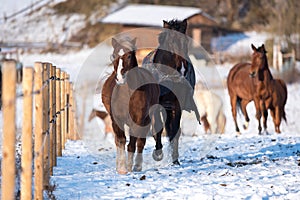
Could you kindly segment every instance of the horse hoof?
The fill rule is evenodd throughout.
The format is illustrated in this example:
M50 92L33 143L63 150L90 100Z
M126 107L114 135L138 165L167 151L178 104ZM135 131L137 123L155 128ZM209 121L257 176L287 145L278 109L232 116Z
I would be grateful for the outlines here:
M180 165L179 161L178 160L174 160L176 161L173 161L173 165Z
M134 172L138 172L142 171L142 166L134 166L133 170Z
M158 150L154 150L152 156L155 161L161 161L163 158L163 154L162 149Z
M117 170L118 174L123 175L127 174L127 171L125 170Z

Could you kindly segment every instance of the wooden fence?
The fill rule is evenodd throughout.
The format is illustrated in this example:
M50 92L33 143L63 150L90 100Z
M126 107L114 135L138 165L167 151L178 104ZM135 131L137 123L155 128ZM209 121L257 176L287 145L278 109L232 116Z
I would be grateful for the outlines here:
M36 62L33 68L29 67L23 68L23 72L22 93L18 96L16 92L17 87L16 82L16 64L14 60L4 62L2 69L2 75L3 79L2 90L3 115L2 168L1 199L9 200L16 199L18 191L16 191L16 181L20 180L20 197L22 200L43 199L43 191L48 189L50 177L53 172L53 168L56 164L57 156L62 156L62 149L64 149L67 139L75 140L80 138L77 133L75 112L76 107L73 97L73 85L69 80L69 75L63 71L49 63ZM20 116L22 112L22 123L21 147L22 151L21 158L21 178L16 179L16 161L15 155L16 149L16 111ZM16 98L23 98L23 111L16 110Z

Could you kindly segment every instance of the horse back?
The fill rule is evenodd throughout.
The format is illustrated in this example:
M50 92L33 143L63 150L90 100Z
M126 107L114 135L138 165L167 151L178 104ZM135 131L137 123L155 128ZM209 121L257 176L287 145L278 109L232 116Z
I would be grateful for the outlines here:
M250 63L239 63L235 65L234 65L230 71L229 72L227 79L227 85L229 92L230 95L236 94L234 95L238 96L243 99L253 100L253 95L255 92L255 80L249 76L249 72L251 65Z

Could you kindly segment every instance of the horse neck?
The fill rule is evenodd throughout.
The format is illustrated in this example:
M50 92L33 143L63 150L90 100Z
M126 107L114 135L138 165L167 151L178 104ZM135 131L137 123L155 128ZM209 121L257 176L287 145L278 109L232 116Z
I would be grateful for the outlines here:
M138 64L135 54L135 52L132 58L130 69L132 69L138 67Z
M162 64L172 68L176 68L176 65L175 58L174 54L173 54L167 50L166 50L159 48L158 48L154 57L153 62L156 63Z
M264 83L265 85L269 85L270 83L273 79L273 77L269 68L267 58L265 60L264 67L262 71L262 75L258 75L261 77L259 77L259 81L265 82Z

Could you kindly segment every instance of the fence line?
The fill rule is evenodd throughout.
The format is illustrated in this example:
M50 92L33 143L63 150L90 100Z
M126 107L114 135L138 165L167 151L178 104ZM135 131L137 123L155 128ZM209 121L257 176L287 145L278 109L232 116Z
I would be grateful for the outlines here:
M2 166L2 181L1 186L2 188L1 199L16 199L17 192L15 186L16 169L15 166L15 154L16 132L15 128L16 114L16 98L23 97L23 118L21 142L22 151L21 166L20 195L22 200L33 199L43 199L43 190L48 189L50 177L53 173L53 168L56 164L57 156L61 156L67 139L78 139L76 131L76 108L73 96L72 84L69 80L69 75L49 63L36 62L33 68L23 68L23 72L22 95L16 96L16 61L5 61L2 68L3 84L2 98L3 102L3 148L2 153L3 157ZM32 194L32 186L34 189L34 194ZM34 170L31 169L34 165Z

